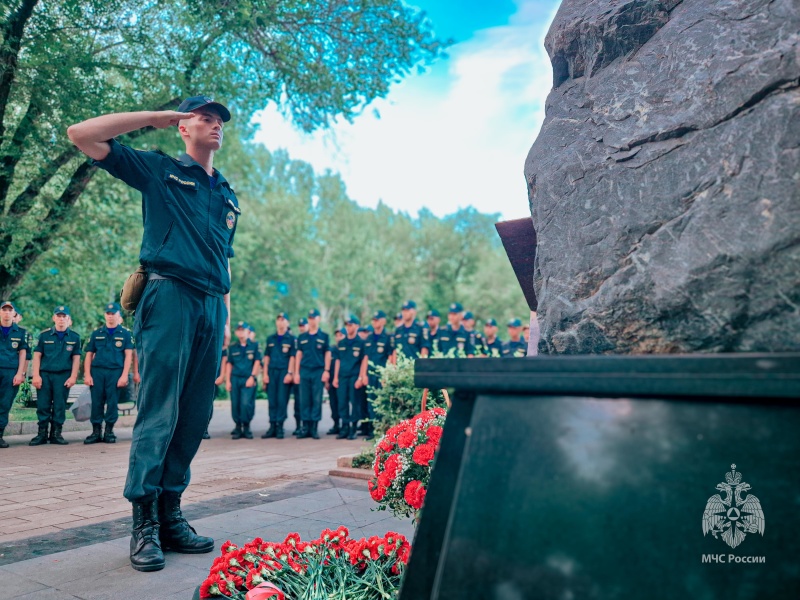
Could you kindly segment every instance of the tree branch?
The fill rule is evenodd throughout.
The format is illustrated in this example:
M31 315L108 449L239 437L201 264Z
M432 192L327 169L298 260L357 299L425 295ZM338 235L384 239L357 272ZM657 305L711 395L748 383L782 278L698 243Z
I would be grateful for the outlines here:
M24 29L26 24L30 18L38 0L23 0L17 11L11 14L2 31L3 42L0 46L0 146L2 144L5 133L5 115L12 86L16 73L18 58L21 47Z
M17 165L23 154L24 147L24 143L28 136L34 130L34 124L41 113L41 107L38 101L38 96L34 95L30 100L26 112L17 127L9 147L7 153L3 155L0 164L0 214L4 213L5 202L14 174Z

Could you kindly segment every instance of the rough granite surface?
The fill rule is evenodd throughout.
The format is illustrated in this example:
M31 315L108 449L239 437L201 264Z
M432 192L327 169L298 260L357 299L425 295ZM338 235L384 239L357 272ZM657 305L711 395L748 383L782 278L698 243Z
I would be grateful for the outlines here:
M538 241L535 283L542 332L541 353L644 353L800 350L800 1L789 0L564 0L545 41L553 65L554 86L548 97L544 125L527 158L524 168Z

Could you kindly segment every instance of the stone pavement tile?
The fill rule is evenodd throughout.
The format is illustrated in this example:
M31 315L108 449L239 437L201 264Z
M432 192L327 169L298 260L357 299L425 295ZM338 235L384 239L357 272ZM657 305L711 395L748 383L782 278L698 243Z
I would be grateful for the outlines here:
M345 525L349 527L354 526L360 528L385 519L385 513L376 511L372 511L368 508L353 509L348 504L343 506L326 509L307 516L315 520Z
M252 508L259 511L285 515L294 517L308 515L329 508L336 506L340 506L344 503L341 498L331 496L325 497L315 497L299 496L301 497L276 501Z
M204 580L208 572L192 566L170 561L168 555L166 567L161 571L146 573L137 572L130 567L126 555L126 566L59 585L58 589L73 594L83 600L161 600L166 596L186 590L192 590ZM184 599L191 600L191 591Z
M251 508L236 511L192 521L192 524L198 531L210 528L225 532L231 535L238 534L250 530L284 522L292 518L285 515L272 513L267 513Z
M128 555L105 543L101 543L84 547L76 550L61 552L45 556L17 562L0 567L4 572L11 572L47 586L65 589L64 585L72 581L86 579L125 566L130 570Z
M9 571L3 571L0 566L0 597L9 599L24 595L33 592L46 589L45 585L31 580L26 577L19 575Z
M44 527L32 529L28 529L14 533L7 533L0 531L0 536L2 536L2 542L0 542L0 551L2 550L3 544L29 538L34 536L47 535L61 531L57 526L49 526L48 527ZM31 527L35 527L34 523Z
M47 588L27 594L21 595L13 597L13 600L83 600L81 599L58 589L48 588Z

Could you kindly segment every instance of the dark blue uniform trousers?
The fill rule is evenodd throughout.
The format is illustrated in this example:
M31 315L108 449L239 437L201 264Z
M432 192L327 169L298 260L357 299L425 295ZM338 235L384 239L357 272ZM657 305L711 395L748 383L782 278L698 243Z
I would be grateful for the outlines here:
M344 377L339 377L339 386L337 391L338 399L338 412L343 423L354 423L358 421L360 417L360 410L357 393L362 390L356 390L354 387L358 377L354 376L346 376Z
M91 388L91 412L90 423L95 424L101 424L104 420L108 424L114 424L118 419L118 403L121 389L117 387L117 383L122 374L123 368L112 369L91 367L91 373L94 384Z
M66 405L70 389L64 386L72 371L65 371L53 372L41 371L42 384L41 389L37 391L37 416L39 424L43 424L51 422L62 426L65 421Z
M18 370L14 368L10 369L0 368L0 428L5 428L8 424L8 418L11 407L18 391L19 386L13 386L13 380Z
M256 386L249 388L245 386L250 376L244 377L243 376L231 375L231 403L232 417L235 423L240 424L249 424L253 419L255 410Z
M374 406L372 401L375 397L375 392L366 391L365 395L366 399L366 412L362 413L362 418L368 418L374 421L377 417ZM368 389L381 387L380 378L376 375L368 375Z
M287 417L287 410L289 394L293 384L284 384L284 379L288 373L288 369L278 369L268 368L268 374L269 380L267 392L269 405L269 421L283 423Z
M301 419L304 421L321 421L321 408L324 385L321 379L323 369L319 369L304 369L301 371L300 386L300 401Z
M167 279L150 279L147 284L136 312L134 331L142 379L138 399L138 415L134 428L124 495L128 500L144 502L154 500L163 491L180 494L188 485L190 478L190 464L198 449L209 420L213 400L227 313L223 298L204 294L175 280Z
M297 423L300 423L301 419L300 403L300 388L299 384L297 385L291 385L291 393L293 397L293 411L294 417Z

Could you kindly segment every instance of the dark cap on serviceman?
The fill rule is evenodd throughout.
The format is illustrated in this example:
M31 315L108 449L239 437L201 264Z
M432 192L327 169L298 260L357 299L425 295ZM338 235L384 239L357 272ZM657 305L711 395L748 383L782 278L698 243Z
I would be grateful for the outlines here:
M310 309L308 313L308 318L315 318L320 317L320 312L316 309Z
M381 310L378 310L373 313L372 319L375 320L381 319L385 319L387 316L385 312Z
M53 314L55 315L59 314L63 314L67 316L70 316L70 311L68 306L64 305L60 305L54 308Z
M12 302L10 301L2 301L2 303L0 303L0 308L11 307L14 312L17 312L16 308Z
M349 324L360 325L360 321L355 315L351 314L345 319L345 324Z
M283 319L290 320L289 315L288 313L284 312L279 312L276 317L276 321L278 319Z
M237 324L236 329L242 329L247 330L249 329L249 325L247 322L243 321L239 321Z
M231 120L231 115L228 109L220 103L214 101L213 98L202 95L185 98L176 111L181 112L188 113L204 107L211 107L217 110L223 122L227 122Z
M121 312L121 305L115 302L113 302L105 305L104 312L107 313L114 313Z
M417 307L415 301L411 300L407 300L407 301L403 303L402 308L404 310L412 309L416 309Z

